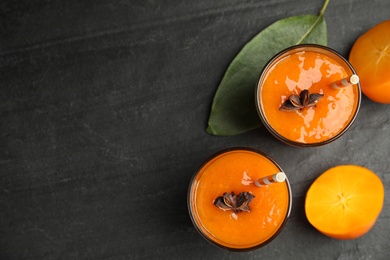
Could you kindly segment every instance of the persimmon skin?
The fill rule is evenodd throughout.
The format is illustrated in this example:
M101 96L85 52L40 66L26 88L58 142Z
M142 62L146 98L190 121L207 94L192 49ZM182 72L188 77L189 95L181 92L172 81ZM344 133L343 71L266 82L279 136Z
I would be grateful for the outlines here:
M387 20L373 27L357 39L352 48L349 56L349 60L359 76L361 85L362 92L371 100L379 103L390 104L390 74L388 70L390 66L390 20Z
M313 182L306 195L305 206L305 211L308 221L320 232L327 236L335 239L344 240L355 239L364 235L373 227L383 207L384 195L384 188L382 182L377 175L368 169L357 165L342 165L331 168L322 174Z

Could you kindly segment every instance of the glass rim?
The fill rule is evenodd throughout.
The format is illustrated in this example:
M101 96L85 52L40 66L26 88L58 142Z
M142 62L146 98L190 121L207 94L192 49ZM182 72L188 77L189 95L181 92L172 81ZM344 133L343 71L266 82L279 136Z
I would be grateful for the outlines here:
M301 48L303 52L305 48L309 48L315 50L320 50L329 52L333 54L343 62L351 70L353 74L357 74L355 70L348 60L342 56L339 52L329 47L323 45L315 44L297 44L284 49L272 57L266 64L262 70L259 77L255 90L255 99L256 109L259 116L263 124L270 133L277 139L282 142L291 146L300 147L316 147L328 144L334 141L339 138L348 131L356 119L361 105L362 96L361 91L361 86L359 81L356 85L357 89L357 101L355 110L350 120L346 126L338 133L334 136L326 140L317 142L309 143L304 143L295 141L288 139L277 132L268 122L261 106L261 91L261 81L268 70L274 63L278 59L282 57L288 52L296 50L298 53Z
M240 151L247 151L252 152L264 157L273 163L279 170L284 172L280 165L270 156L266 153L260 150L254 148L237 146L221 150L213 154L206 159L197 169L192 176L189 185L187 192L187 207L190 218L193 225L197 231L205 240L218 247L231 251L241 252L250 251L263 247L268 244L276 238L280 233L283 229L291 213L292 207L292 193L291 186L287 175L285 180L286 184L288 197L288 205L287 209L286 214L281 225L270 238L263 242L253 246L243 247L234 247L234 245L228 246L228 243L217 243L218 239L214 240L209 237L199 226L199 224L196 220L196 213L192 209L194 206L191 200L192 198L192 194L196 189L194 185L196 179L201 172L204 166L212 160L221 155L229 152Z

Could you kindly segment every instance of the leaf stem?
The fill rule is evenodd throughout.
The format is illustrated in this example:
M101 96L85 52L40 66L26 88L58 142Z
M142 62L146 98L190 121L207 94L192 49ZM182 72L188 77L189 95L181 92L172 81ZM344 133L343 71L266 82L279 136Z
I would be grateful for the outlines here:
M325 0L325 2L323 6L320 11L319 15L322 16L324 13L329 3L329 0Z
M321 9L319 14L316 20L310 28L299 40L296 44L300 44L311 32L316 26L320 20L323 16L326 9L328 5L330 0L325 0L325 2L322 8Z

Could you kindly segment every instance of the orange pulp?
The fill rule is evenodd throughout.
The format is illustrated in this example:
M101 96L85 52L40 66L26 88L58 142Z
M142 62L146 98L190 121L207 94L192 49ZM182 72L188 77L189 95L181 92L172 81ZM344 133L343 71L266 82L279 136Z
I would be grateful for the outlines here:
M380 213L383 206L384 196L384 188L382 182L376 174L366 168L355 165L341 165L332 168L320 175L312 184L307 193L305 203L305 209L306 215L309 221L317 230L330 237L337 239L355 239L367 233L373 226Z

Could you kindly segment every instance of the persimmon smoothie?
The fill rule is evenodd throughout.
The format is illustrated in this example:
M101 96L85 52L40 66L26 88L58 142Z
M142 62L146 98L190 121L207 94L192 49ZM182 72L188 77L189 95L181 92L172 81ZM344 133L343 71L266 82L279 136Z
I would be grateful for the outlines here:
M360 87L358 83L358 77L350 64L342 57L334 51L326 47L314 45L299 45L286 50L271 60L264 70L260 78L256 92L257 109L264 124L274 136L289 144L299 146L315 146L328 143L343 134L353 122L359 109L361 96ZM356 77L357 81L345 86L338 82L351 76ZM332 87L333 82L341 87Z
M261 152L255 150L243 148L236 148L223 151L209 159L194 176L189 187L188 205L191 218L197 230L210 242L224 248L237 251L257 248L266 244L276 237L284 225L291 209L291 192L288 180L258 187L253 183L260 179L282 171L276 162Z

